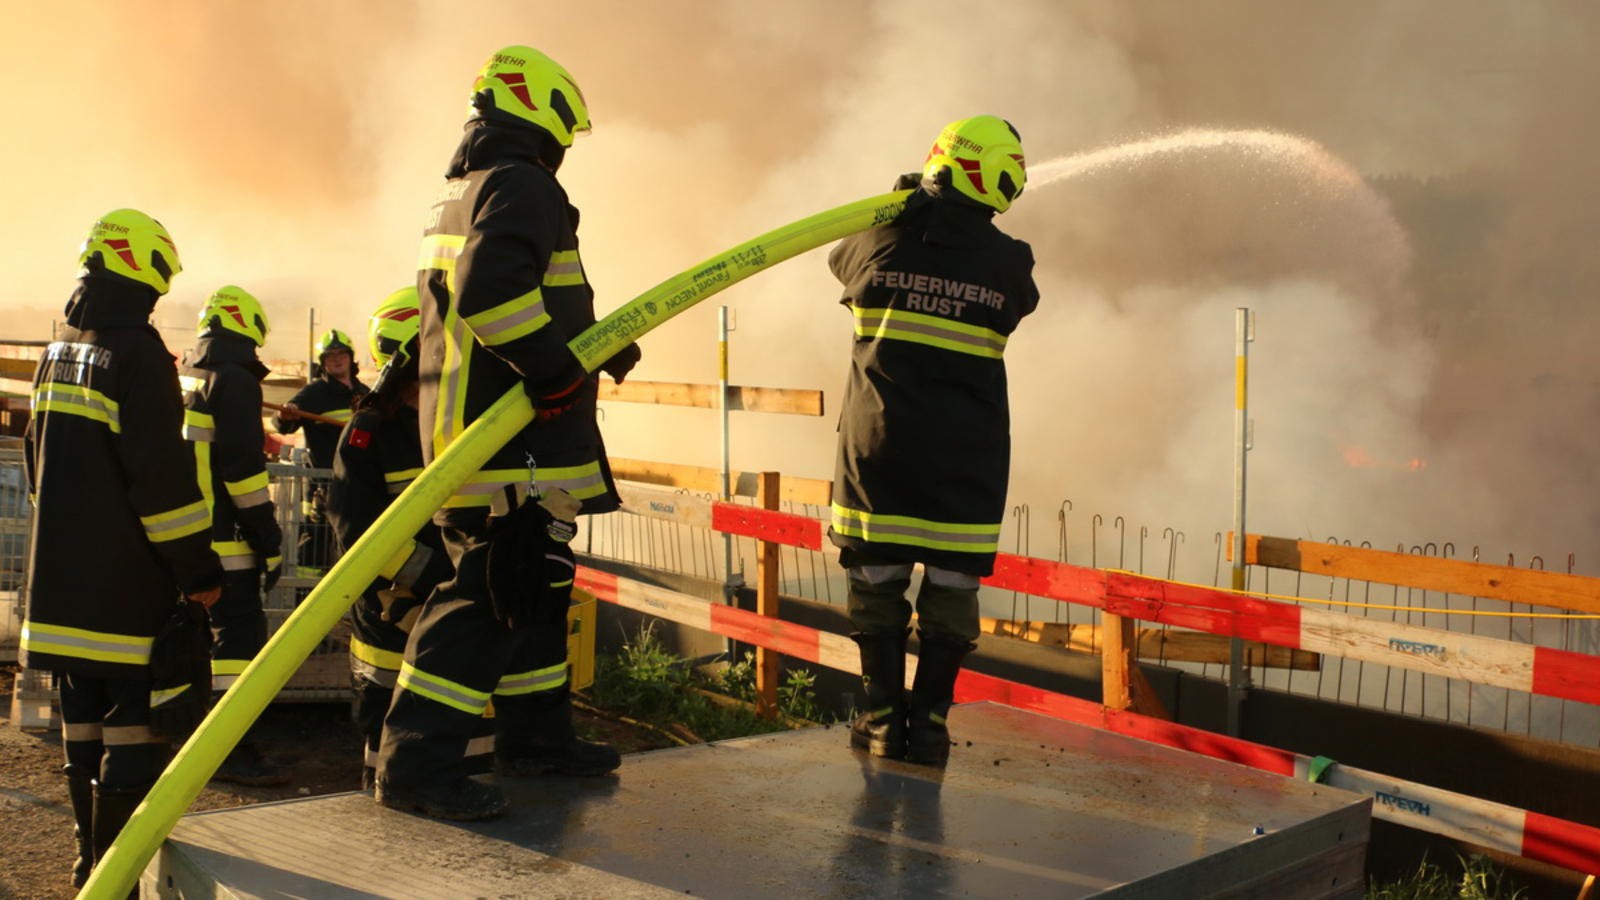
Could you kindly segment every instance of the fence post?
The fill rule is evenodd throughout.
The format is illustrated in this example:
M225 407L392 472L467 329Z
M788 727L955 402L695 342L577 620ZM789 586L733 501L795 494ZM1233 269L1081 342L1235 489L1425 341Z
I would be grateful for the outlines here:
M757 578L757 611L760 615L774 619L779 618L779 588L780 544L770 541L758 541ZM762 718L775 719L778 713L779 653L759 646L756 650L756 677L758 710ZM761 472L758 481L759 503L764 510L779 510L780 476L778 472Z
M1102 613L1102 640L1103 704L1110 709L1121 710L1129 709L1133 703L1133 691L1131 683L1131 671L1137 664L1135 658L1137 621L1120 615Z

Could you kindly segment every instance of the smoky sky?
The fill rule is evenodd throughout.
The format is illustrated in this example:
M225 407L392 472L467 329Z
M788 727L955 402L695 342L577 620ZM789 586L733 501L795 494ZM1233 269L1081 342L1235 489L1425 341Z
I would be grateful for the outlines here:
M198 302L224 283L251 289L274 317L269 356L304 356L309 314L353 333L389 291L412 280L422 217L459 133L472 75L490 51L515 42L543 48L582 83L596 127L572 149L561 178L582 212L582 251L602 312L727 247L807 214L887 190L897 174L916 169L943 123L982 112L1005 116L1021 130L1035 181L1000 225L1033 245L1043 303L1012 340L1013 500L1040 514L1062 505L1205 535L1229 527L1235 308L1255 309L1259 336L1252 348L1251 530L1299 537L1484 546L1485 553L1577 554L1579 570L1600 571L1600 525L1585 498L1596 464L1600 200L1594 150L1600 135L1600 11L1580 2L1139 2L660 4L614 0L555 9L528 3L343 2L219 3L181 0L154 7L7 5L0 83L7 121L4 250L11 281L0 330L14 338L42 338L70 290L77 245L97 214L130 204L161 218L177 239L186 269L156 313L170 344L183 345ZM808 254L735 288L646 337L638 379L715 380L716 304L733 309L732 378L737 383L825 390L830 414L817 420L740 413L733 422L734 465L828 479L851 328L821 253ZM608 405L604 428L616 455L714 465L719 442L712 414Z

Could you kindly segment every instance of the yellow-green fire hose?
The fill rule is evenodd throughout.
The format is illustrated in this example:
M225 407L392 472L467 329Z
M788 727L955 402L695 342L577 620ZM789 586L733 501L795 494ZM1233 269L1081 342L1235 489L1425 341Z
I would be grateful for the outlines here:
M79 900L122 900L170 831L245 732L314 649L391 559L408 547L412 535L512 437L532 421L533 409L520 387L503 396L428 466L323 578L274 635L182 747L98 864L78 896ZM825 211L754 238L661 283L621 307L569 342L570 348L589 372L663 322L739 281L797 255L846 236L890 222L903 209L909 190L869 198Z

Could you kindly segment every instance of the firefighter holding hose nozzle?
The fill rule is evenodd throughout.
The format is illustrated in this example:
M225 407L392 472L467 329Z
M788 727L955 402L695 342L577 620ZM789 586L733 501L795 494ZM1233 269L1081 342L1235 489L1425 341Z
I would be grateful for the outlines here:
M1008 488L1010 446L1008 393L1003 354L1008 338L1039 301L1030 246L1001 232L991 221L1021 194L1027 177L1020 138L1010 123L991 115L952 122L939 134L919 175L903 175L897 189L916 188L894 223L841 240L828 259L855 321L852 361L841 418L829 533L848 575L848 609L860 651L867 703L851 727L851 744L874 755L933 765L945 765L951 744L946 721L959 671L979 632L978 581L993 572ZM917 562L924 570L916 601L920 647L916 677L908 698L904 690L911 606L905 597Z

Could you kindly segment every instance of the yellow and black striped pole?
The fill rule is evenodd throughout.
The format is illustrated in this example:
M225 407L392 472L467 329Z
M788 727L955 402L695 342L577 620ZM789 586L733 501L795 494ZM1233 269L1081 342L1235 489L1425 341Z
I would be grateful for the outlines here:
M1242 592L1245 588L1245 553L1247 458L1252 442L1252 426L1248 411L1248 346L1254 339L1254 315L1248 308L1237 308L1236 314L1235 405L1235 455L1232 566L1232 590ZM1227 734L1239 738L1241 730L1241 709L1247 675L1241 638L1233 637L1230 641L1230 659L1227 704Z

